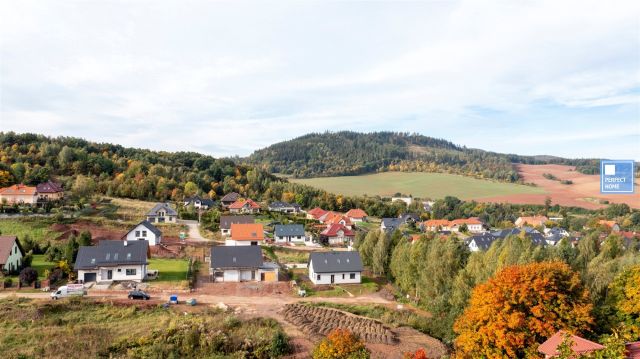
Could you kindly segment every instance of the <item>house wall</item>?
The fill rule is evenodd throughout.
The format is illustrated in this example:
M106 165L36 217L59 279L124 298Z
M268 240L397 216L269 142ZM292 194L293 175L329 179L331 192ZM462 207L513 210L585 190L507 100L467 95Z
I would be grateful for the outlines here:
M0 202L2 199L6 199L6 202L10 204L19 203L29 204L33 204L37 203L37 195L25 195L15 194L9 195L3 194L1 195L0 196Z
M41 200L53 201L63 199L64 195L64 192L58 192L54 193L39 193L38 196Z
M147 265L121 265L123 266L111 267L102 267L98 269L86 270L78 270L78 278L83 279L85 273L96 273L96 281L101 282L122 281L127 280L131 281L142 282L146 278L147 270ZM136 275L126 275L126 269L136 269ZM112 279L108 279L108 270L112 270Z
M14 242L9 255L4 265L3 269L10 272L19 270L22 264L23 253L22 253L17 244L18 243L14 241Z
M306 240L305 236L274 236L275 241L279 243L292 242L302 243L306 241Z
M147 216L147 220L151 223L176 223L177 216ZM160 220L164 218L164 221Z
M347 243L352 239L351 237L337 236L335 237L328 237L328 243L331 245L341 245Z
M361 272L343 272L323 273L314 273L313 268L312 262L309 267L309 279L316 285L331 284L331 275L334 275L334 284L356 284L361 283ZM350 279L350 273L355 273L355 279ZM320 280L316 279L319 274L320 276ZM344 273L344 279L342 278Z
M143 225L138 225L127 234L126 238L128 241L143 240L147 240L150 246L154 246L161 243L161 236L157 236L151 231ZM140 236L136 236L136 232L140 232ZM144 235L146 231L146 236Z
M226 240L225 238L225 245L228 246L250 246L252 241L253 242L257 242L259 246L260 245L263 245L265 241L261 240L258 241L240 240L237 241L232 239L227 238Z
M230 228L228 229L221 229L221 235L223 236L227 236L231 235L231 230Z
M475 252L479 251L479 249L476 243L475 244L475 240L472 240L469 244L468 246L470 250L470 251Z

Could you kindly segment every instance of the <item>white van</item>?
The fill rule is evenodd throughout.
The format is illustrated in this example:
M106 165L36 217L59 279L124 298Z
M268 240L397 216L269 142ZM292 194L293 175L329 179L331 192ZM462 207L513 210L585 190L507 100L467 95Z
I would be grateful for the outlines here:
M51 298L56 300L61 298L73 296L82 296L87 294L84 288L83 284L67 284L69 285L59 287L56 291L51 293Z

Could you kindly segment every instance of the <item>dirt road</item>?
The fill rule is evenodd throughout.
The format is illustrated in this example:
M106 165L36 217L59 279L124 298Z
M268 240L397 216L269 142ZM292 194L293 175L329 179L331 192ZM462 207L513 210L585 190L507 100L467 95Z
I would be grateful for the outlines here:
M188 239L194 241L206 242L211 241L210 239L203 237L200 233L199 228L199 224L197 221L193 220L179 220L178 223L186 225L188 228Z

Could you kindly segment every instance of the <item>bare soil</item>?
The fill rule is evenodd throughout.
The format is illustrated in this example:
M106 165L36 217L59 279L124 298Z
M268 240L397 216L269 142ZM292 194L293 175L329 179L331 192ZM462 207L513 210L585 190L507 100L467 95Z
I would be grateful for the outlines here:
M483 202L504 202L520 204L544 204L546 197L551 197L552 203L567 206L572 206L590 209L598 209L606 206L602 201L608 201L612 203L625 203L634 208L640 208L640 192L636 186L636 194L600 194L600 175L586 175L576 171L574 166L558 165L530 165L520 164L517 168L526 183L534 183L548 193L542 194L518 194L502 196L496 196L482 199ZM544 177L545 172L554 175L558 180L551 180ZM568 185L563 184L559 180L572 180L573 184Z

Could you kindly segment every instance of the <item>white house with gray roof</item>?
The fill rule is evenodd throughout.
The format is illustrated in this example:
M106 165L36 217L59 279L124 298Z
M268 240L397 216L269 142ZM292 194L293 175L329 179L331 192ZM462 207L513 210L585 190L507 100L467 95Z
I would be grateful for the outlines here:
M144 240L127 241L111 240L101 240L97 246L80 246L75 264L74 269L78 271L77 279L87 282L109 283L115 281L132 281L141 282L147 277L148 255L148 242Z
M315 252L311 253L308 261L309 275L309 279L316 285L341 284L356 284L361 283L361 276L363 269L363 265L358 251L334 251L332 252Z
M283 225L275 225L274 238L276 243L303 243L307 241L307 239L304 228L303 224L289 224Z
M178 214L168 203L157 203L146 215L146 219L151 223L176 223Z
M210 274L214 282L231 282L254 281L272 282L278 280L279 267L276 263L268 262L264 262L260 246L215 246L211 248Z
M149 244L149 246L155 246L160 244L162 240L162 232L156 227L146 220L141 222L129 231L123 238L129 241L140 240L146 240Z

